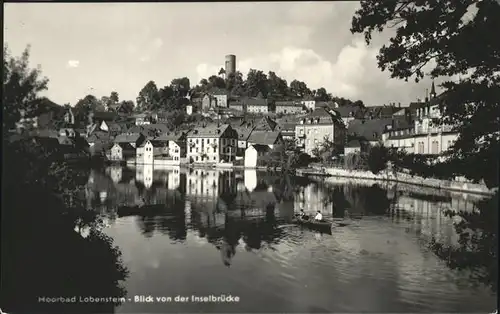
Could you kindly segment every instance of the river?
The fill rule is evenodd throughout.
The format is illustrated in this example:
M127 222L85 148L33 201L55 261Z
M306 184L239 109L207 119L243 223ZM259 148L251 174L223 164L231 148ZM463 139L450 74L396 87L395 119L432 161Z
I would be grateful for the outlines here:
M459 239L454 223L460 218L445 216L445 210L452 209L473 213L477 196L418 190L412 187L381 187L371 182L330 179L319 183L304 179L253 171L225 171L173 168L157 169L146 165L135 168L111 167L101 171L93 170L86 188L88 206L100 211L107 222L104 232L112 238L122 254L123 263L131 273L123 285L127 291L127 299L116 311L120 313L183 312L252 312L259 313L282 312L306 313L345 312L492 312L496 307L496 293L476 280L470 270L452 266L450 259L436 253L430 242L445 247L457 247ZM320 210L326 218L347 216L347 226L334 228L331 234L324 234L305 229L291 223L291 217L301 208L310 213ZM132 216L118 211L121 206L131 206L143 202L148 206L156 204L158 209L143 215ZM175 296L193 297L226 295L226 302L183 302ZM170 297L172 301L134 302L135 296Z

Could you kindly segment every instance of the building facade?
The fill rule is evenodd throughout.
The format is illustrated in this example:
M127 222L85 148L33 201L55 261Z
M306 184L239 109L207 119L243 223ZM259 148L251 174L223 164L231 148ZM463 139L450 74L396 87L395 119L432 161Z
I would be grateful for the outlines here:
M196 128L187 135L187 150L186 155L189 163L209 163L230 162L234 160L236 151L238 135L236 131L231 126L226 124L227 125L211 125Z
M324 108L316 108L313 112L302 118L296 126L295 133L298 147L302 148L304 152L311 155L313 150L321 145L326 140L330 141L337 145L344 145L346 137L346 131L344 125L340 118L333 112Z
M275 110L276 114L297 114L302 113L304 105L302 103L293 101L278 101L276 102L275 103Z

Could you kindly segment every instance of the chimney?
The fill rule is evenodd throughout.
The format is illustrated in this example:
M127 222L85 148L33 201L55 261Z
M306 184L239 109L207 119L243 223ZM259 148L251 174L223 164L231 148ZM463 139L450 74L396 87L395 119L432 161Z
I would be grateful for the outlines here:
M402 103L398 102L398 107L401 108L401 104Z

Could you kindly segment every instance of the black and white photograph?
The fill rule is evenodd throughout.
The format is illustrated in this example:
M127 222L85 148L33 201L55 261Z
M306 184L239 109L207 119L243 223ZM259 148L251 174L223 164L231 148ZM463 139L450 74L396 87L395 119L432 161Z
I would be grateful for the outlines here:
M0 313L399 313L497 313L498 265L498 199L500 146L500 0L363 0L359 1L96 2L28 1L3 3L2 175Z

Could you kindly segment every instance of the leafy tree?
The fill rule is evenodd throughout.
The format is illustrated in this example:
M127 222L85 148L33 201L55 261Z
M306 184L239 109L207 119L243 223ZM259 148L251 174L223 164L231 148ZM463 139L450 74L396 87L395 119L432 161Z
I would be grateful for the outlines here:
M47 89L48 79L41 76L41 72L40 68L34 69L29 68L30 45L25 49L21 57L12 57L6 45L5 44L3 59L3 93L2 97L3 117L3 131L5 135L8 130L13 129L21 117L21 110L24 111L25 117L33 117L37 108L36 104L38 99L38 93Z
M76 103L74 108L75 116L75 124L79 126L79 127L83 127L87 125L89 121L89 117L90 113L97 111L104 111L104 107L103 107L101 102L93 95L88 95L81 99Z
M228 91L230 91L232 95L237 95L241 96L244 95L244 86L245 86L242 73L238 71L235 72L237 73L230 73L226 79L226 83Z
M110 98L110 100L114 103L119 103L119 95L116 91L112 91L109 98Z
M140 111L149 110L150 108L154 108L157 107L159 99L158 94L158 89L154 81L149 81L143 88L139 93L136 102L137 105L136 110Z
M219 76L222 76L227 73L226 72L224 69L224 68L221 68L218 73Z
M199 83L199 85L203 86L207 86L208 84L208 80L206 79L201 79Z
M207 91L213 88L220 88L222 89L226 87L226 85L225 81L221 77L214 75L210 76L208 79Z
M294 96L300 97L304 97L312 94L311 90L307 87L307 84L301 81L295 80L293 80L290 84L290 89Z
M361 7L355 14L352 20L351 33L364 33L366 42L370 44L374 30L380 32L387 28L396 28L395 34L391 39L389 45L381 48L378 57L378 65L383 70L389 70L391 77L405 79L414 78L417 82L427 74L434 78L442 76L447 77L461 75L462 79L458 82L449 81L444 83L445 92L442 122L456 126L459 136L449 153L452 165L464 175L476 181L483 179L489 187L498 187L498 164L500 119L498 118L500 93L500 42L492 29L500 29L500 6L496 0L479 0L457 1L450 0L409 2L400 0L398 1L361 1ZM431 68L430 73L423 73L426 65Z
M185 77L181 77L183 78L177 78L172 80L170 86L173 90L176 97L184 97L187 95L191 88L190 87L190 82L189 78Z
M3 132L2 158L10 166L4 169L3 178L10 184L2 186L2 218L7 228L2 229L2 238L8 239L2 248L7 254L2 254L1 259L2 266L0 275L2 287L0 298L1 309L10 312L76 312L99 313L112 311L119 303L65 303L39 302L39 296L54 295L65 297L91 295L98 297L118 296L123 297L127 293L118 283L127 278L127 270L123 267L119 250L113 246L112 239L103 234L95 212L87 209L84 202L85 185L88 179L88 173L85 168L71 167L63 160L60 146L47 140L25 137L13 142L8 133ZM22 57L4 62L8 75L4 77L3 91L9 93L9 108L5 109L6 99L4 97L4 111L9 113L28 109L32 100L38 99L38 93L46 88L46 80L39 81L40 72L28 68L28 54L26 50ZM90 230L85 237L83 230ZM19 191L23 191L23 196L19 198ZM28 74L30 83L25 80ZM45 87L40 89L42 81ZM92 96L95 104L97 99Z
M263 71L252 69L250 69L247 75L246 82L246 89L249 97L253 97L257 96L259 92L266 98L268 94L268 88L267 75Z
M281 99L287 95L288 93L288 86L286 80L283 79L277 76L275 72L271 71L268 74L268 79L267 81L268 85L267 89L269 94L268 95L269 97L273 97L275 99Z
M122 101L120 105L119 109L121 112L129 114L133 112L135 106L133 102L134 101L127 100L126 101Z
M367 162L369 170L374 174L378 174L382 170L386 169L387 163L389 160L389 152L387 148L385 146L381 145L377 145L372 147L371 147L368 154Z
M315 95L315 100L320 101L328 101L332 98L330 94L329 95L325 88L321 87L322 88L317 89Z

